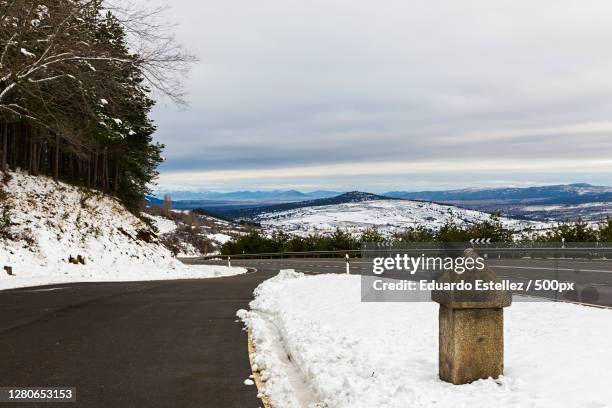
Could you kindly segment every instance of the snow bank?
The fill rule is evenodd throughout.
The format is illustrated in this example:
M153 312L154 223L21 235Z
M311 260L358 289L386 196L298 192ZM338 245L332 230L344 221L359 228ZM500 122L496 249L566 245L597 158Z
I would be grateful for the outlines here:
M497 380L481 380L468 385L454 386L438 379L437 303L360 303L360 278L356 276L338 275L307 276L286 272L261 284L256 290L250 311L239 311L238 315L252 331L256 350L254 360L267 381L265 390L275 407L460 407L608 407L612 398L612 390L609 386L609 372L612 362L608 347L612 342L612 311L561 303L516 302L505 311L505 375Z
M234 268L228 271L226 267L191 268L174 259L169 251L159 243L146 224L125 209L117 200L93 191L55 182L49 178L29 176L15 171L6 184L0 182L0 190L5 197L0 203L0 215L6 210L10 225L0 229L0 268L11 265L15 276L10 276L0 269L0 290L17 287L80 281L128 281L208 277L245 272L245 268ZM75 258L80 255L85 261L84 265L68 263L70 257Z

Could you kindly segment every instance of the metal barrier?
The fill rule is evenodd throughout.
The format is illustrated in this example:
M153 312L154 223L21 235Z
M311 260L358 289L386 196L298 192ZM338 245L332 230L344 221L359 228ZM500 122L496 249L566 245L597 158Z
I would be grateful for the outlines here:
M190 260L228 260L229 258L234 259L273 259L296 258L344 258L348 254L352 257L357 257L361 256L361 250L343 250L341 251L315 251L293 252L267 253L238 254L224 255L210 255L201 257L187 258Z
M369 258L391 254L417 252L422 253L444 251L451 251L460 252L467 248L473 248L486 255L490 258L504 258L567 259L612 260L612 243L571 243L533 244L529 243L525 244L490 244L476 245L468 243L434 243L420 244L388 245L376 244L366 244L363 249L354 250L313 251L266 253L257 253L222 255L212 255L188 259L192 261L207 260L272 259L297 258L344 258L347 254L352 258Z

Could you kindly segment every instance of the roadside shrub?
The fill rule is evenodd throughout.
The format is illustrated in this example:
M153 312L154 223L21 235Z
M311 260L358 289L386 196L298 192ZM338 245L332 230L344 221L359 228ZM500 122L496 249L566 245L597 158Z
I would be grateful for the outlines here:
M10 209L8 205L3 205L2 208L0 216L0 236L7 236L8 234L9 229L12 224L10 214Z
M414 227L410 227L403 231L394 234L392 240L397 243L403 243L426 242L431 242L435 240L435 235L423 225L418 225Z
M463 227L456 223L454 219L450 219L438 230L434 237L435 241L442 242L467 242L470 238L467 229Z
M9 203L8 196L5 190L0 185L0 236L7 237L9 228L12 224L10 213L11 208ZM3 177L3 182L6 184L10 179L10 175L6 172Z
M371 227L362 232L362 233L360 237L360 242L361 244L366 243L381 243L386 241L385 237L383 237L380 233L377 228L373 227Z
M467 227L467 240L479 238L490 238L494 242L512 242L513 238L513 232L510 230L504 227L501 221L501 217L499 214L493 213L489 219L477 224L473 224Z
M564 240L566 242L594 242L598 240L598 233L587 223L580 219L576 220L578 221L572 222L567 221L557 225L550 230L546 232L546 234L535 237L535 242L560 242Z
M605 220L601 221L598 225L597 236L598 234L598 240L601 242L605 242L612 243L612 218L609 217Z
M213 243L207 238L201 235L192 233L183 229L179 229L163 235L158 240L176 256L180 253L187 253L190 247L198 253L201 254L206 254L212 252L214 248Z

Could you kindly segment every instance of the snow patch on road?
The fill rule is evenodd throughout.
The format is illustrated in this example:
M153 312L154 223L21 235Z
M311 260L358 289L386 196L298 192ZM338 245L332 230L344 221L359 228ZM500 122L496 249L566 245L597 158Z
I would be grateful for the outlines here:
M284 273L263 283L256 290L250 311L239 311L238 315L251 331L256 350L254 360L266 383L264 392L269 396L274 406L281 407L449 407L606 407L612 399L612 390L609 386L609 371L612 361L608 348L612 341L612 311L563 303L516 302L505 311L505 375L497 380L481 380L468 385L454 386L438 379L438 305L434 303L361 303L360 298L360 277L340 275L307 276L290 272ZM288 378L297 376L300 380L297 385ZM283 355L288 356L290 365L283 361ZM306 392L310 399L300 399Z

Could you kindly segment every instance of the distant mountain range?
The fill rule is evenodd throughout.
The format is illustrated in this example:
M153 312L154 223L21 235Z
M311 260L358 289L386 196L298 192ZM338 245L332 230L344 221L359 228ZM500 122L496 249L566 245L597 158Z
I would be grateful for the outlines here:
M163 202L162 197L167 193L171 198L173 208L182 210L201 209L211 214L221 215L226 216L226 213L236 210L248 208L252 208L285 203L302 202L337 196L343 193L338 192L321 190L305 193L295 190L276 190L272 191L241 191L224 193L203 191L197 192L179 191L157 192L156 196L147 196L147 200L152 203L159 205Z
M253 218L260 214L301 208L375 200L398 199L423 201L453 205L464 208L488 212L498 212L509 217L537 220L561 220L581 217L585 219L599 219L612 214L612 187L596 186L584 183L520 188L494 188L412 192L402 191L392 191L380 195L356 191L345 193L322 190L306 193L295 190L255 191L242 191L225 193L205 192L176 192L170 193L173 200L173 209L201 209L211 213L233 218ZM154 197L147 197L152 204L161 204L162 199Z
M596 186L584 183L520 188L466 189L460 190L409 192L396 191L384 194L392 197L413 200L420 200L453 205L464 208L489 212L497 212L509 217L536 220L549 220L553 221L574 220L578 218L596 221L612 215L612 187Z
M272 191L244 191L228 192L192 191L160 191L154 196L160 199L166 194L170 195L173 200L206 201L248 201L271 202L282 202L303 201L338 196L341 192L321 190L310 192L302 192L295 190L274 190Z
M520 188L463 189L459 190L435 191L408 192L402 191L394 191L382 194L386 196L405 199L431 201L450 203L470 201L497 201L501 200L525 203L552 204L577 204L598 201L612 201L612 187L595 186L584 183L575 184Z

